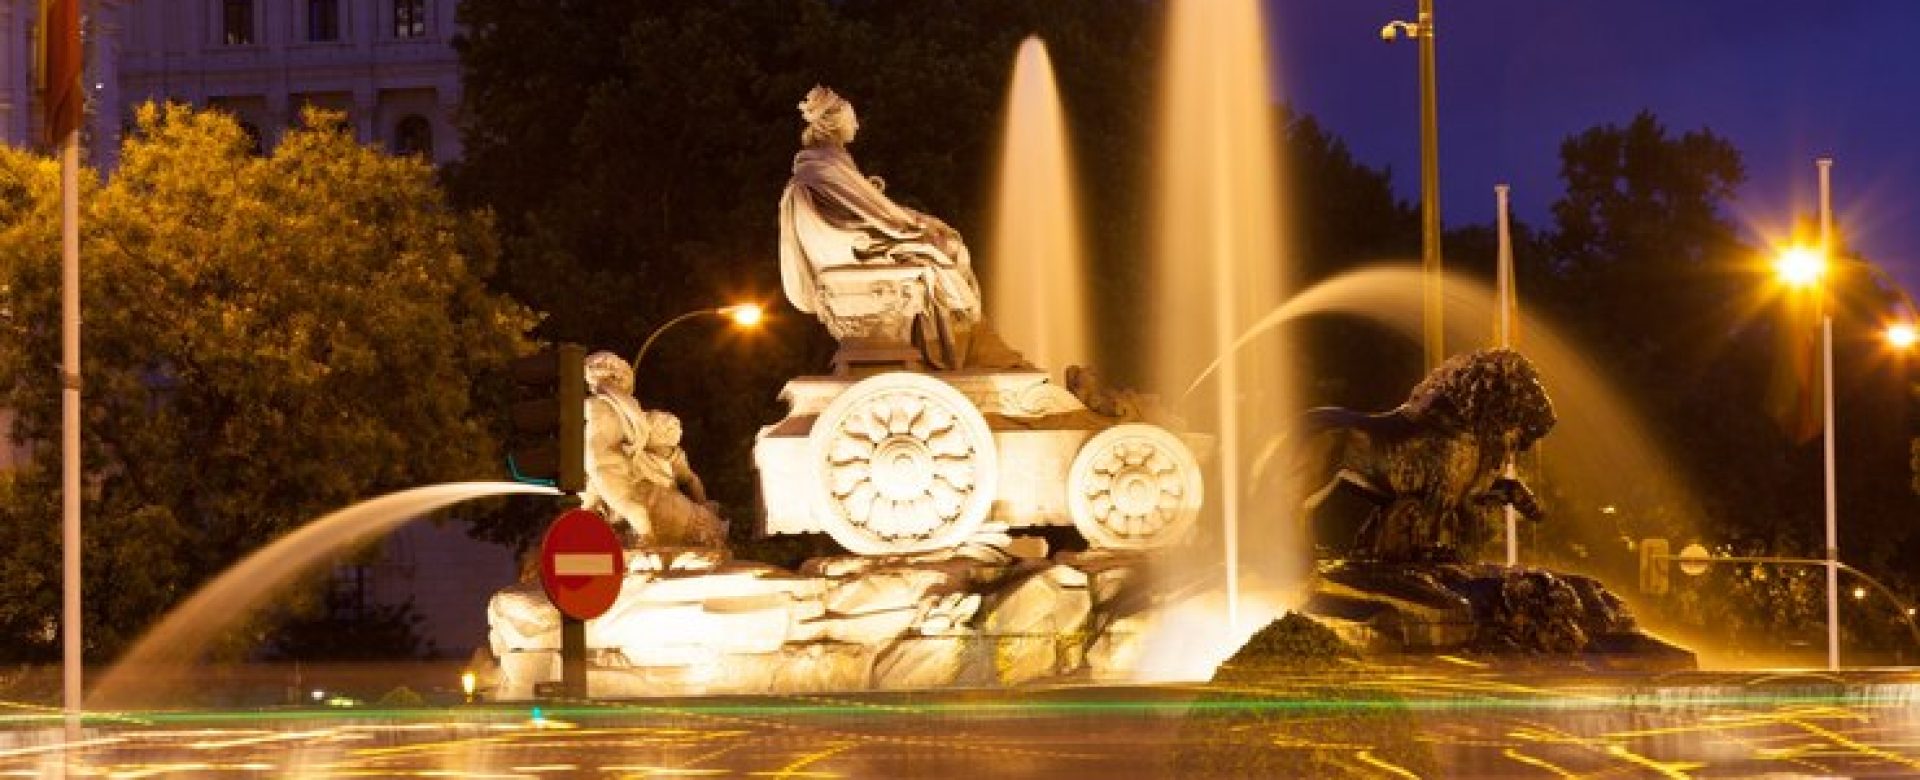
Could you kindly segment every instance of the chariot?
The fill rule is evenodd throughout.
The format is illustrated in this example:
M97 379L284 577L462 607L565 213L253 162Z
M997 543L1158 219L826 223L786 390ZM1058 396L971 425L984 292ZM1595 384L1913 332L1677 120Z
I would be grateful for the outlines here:
M754 452L766 512L765 531L771 534L824 532L852 552L871 555L910 554L959 545L991 522L1014 528L1072 525L1097 549L1147 549L1175 542L1189 530L1202 507L1204 486L1200 465L1188 440L1155 424L1119 421L1098 415L1038 369L970 372L887 371L860 378L844 376L801 377L788 382L780 397L791 406L787 418L760 431Z

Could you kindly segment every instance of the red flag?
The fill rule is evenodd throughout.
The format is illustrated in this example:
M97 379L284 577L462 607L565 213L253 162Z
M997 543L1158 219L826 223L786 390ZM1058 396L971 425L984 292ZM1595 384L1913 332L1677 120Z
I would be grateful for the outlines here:
M41 104L45 111L43 126L48 144L61 144L69 133L77 132L81 125L84 102L82 48L80 33L79 0L40 0L42 43L40 70L43 79Z
M1784 433L1796 443L1806 443L1822 433L1824 413L1822 401L1821 326L1818 300L1812 295L1791 295L1785 301L1786 316L1779 319L1779 337L1768 400L1774 417Z

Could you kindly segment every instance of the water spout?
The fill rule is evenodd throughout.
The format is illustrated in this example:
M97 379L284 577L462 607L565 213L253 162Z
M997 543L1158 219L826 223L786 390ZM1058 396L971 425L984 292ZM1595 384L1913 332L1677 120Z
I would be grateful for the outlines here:
M1088 362L1085 273L1064 116L1048 51L1039 37L1028 37L1019 48L1009 95L989 269L989 310L1000 333L1035 365L1057 371Z
M1243 555L1240 523L1251 445L1268 437L1295 397L1281 339L1267 339L1243 349L1232 350L1236 337L1284 300L1288 275L1276 224L1280 215L1273 107L1260 5L1256 0L1185 0L1171 4L1167 64L1163 85L1155 217L1156 247L1152 282L1153 382L1163 392L1178 391L1213 355L1232 355L1219 364L1217 391L1184 407L1197 428L1218 432L1216 467L1221 527L1225 565L1225 621L1239 625L1240 569L1242 560L1284 562L1304 549L1282 528L1261 528L1260 537L1276 554Z
M559 495L554 489L515 483L480 482L443 484L410 489L361 502L304 525L234 565L160 620L108 671L86 699L88 709L121 708L142 703L162 701L223 629L250 615L313 565L435 510L470 499L509 494Z

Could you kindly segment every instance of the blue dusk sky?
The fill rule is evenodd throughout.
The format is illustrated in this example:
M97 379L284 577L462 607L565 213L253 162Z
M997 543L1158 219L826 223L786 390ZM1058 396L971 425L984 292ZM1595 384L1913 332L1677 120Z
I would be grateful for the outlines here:
M1450 226L1492 221L1495 183L1511 183L1516 217L1544 227L1549 205L1560 194L1557 151L1564 138L1601 123L1624 124L1643 108L1655 114L1672 134L1707 127L1741 150L1749 176L1730 212L1754 236L1782 229L1796 212L1811 215L1817 203L1814 157L1833 156L1835 210L1857 249L1915 290L1920 284L1920 0L1435 0L1438 36L1438 100L1443 219ZM1413 42L1381 43L1378 29L1389 20L1414 18L1416 0L1266 0L1278 88L1286 100L1316 117L1366 164L1391 167L1397 193L1416 202L1419 188L1417 58Z

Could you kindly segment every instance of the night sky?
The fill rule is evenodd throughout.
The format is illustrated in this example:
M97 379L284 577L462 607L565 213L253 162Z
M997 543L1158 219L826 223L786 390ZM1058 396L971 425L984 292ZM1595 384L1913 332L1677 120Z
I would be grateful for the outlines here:
M1730 213L1754 235L1779 232L1798 209L1811 216L1817 202L1814 157L1833 155L1836 213L1857 249L1915 289L1920 289L1920 0L1435 0L1438 35L1440 146L1443 217L1448 227L1492 221L1494 183L1511 182L1517 217L1544 227L1550 202L1560 194L1557 149L1565 137L1604 122L1623 125L1642 109L1653 111L1672 135L1705 126L1742 151L1749 176ZM1397 192L1416 203L1419 189L1417 46L1406 40L1384 45L1377 35L1385 21L1414 19L1416 0L1266 0L1282 97L1317 117L1366 164L1391 167Z

